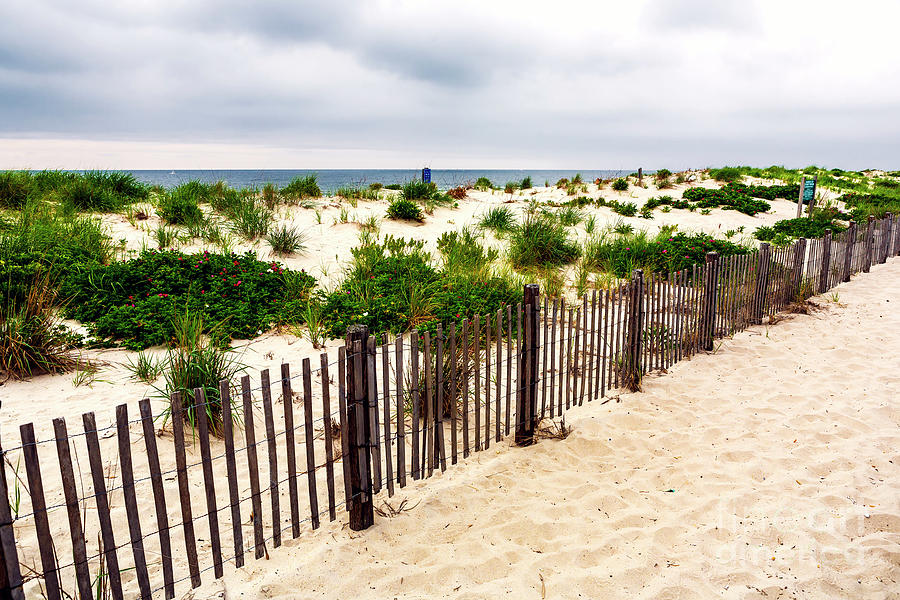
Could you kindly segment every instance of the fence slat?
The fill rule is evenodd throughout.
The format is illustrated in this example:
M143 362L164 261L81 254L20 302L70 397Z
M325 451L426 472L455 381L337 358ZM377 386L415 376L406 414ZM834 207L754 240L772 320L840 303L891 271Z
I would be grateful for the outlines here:
M481 324L480 315L475 314L473 325L474 331L474 357L475 363L474 374L475 378L474 383L474 402L473 406L474 424L474 451L478 452L482 450L481 441L481 338L480 334ZM488 347L485 352L490 352Z
M433 383L433 362L430 332L426 331L424 335L424 357L425 379L425 394L423 404L423 445L422 468L423 474L427 473L427 477L431 477L434 469L434 436L431 429L434 419L432 412L434 404L433 399L434 390Z
M485 358L484 381L485 402L484 403L484 437L485 441L484 448L486 450L490 448L491 434L491 352L491 315L489 313L485 315L484 327L485 335ZM499 429L500 423L500 414L498 409L495 421Z
M410 336L411 353L410 360L411 380L412 428L411 432L412 438L411 466L412 478L417 481L421 475L419 466L420 448L419 430L420 408L419 351L419 340L417 331L413 331Z
M269 369L262 369L261 374L261 387L269 464L269 485L271 501L273 536L273 546L278 548L281 544L281 530L280 497L278 474L277 444L276 440L271 393Z
M494 367L495 371L494 410L495 415L494 422L495 441L499 443L502 438L502 410L501 406L502 398L502 326L503 320L502 309L498 309L495 318L495 363ZM485 370L485 378L487 391L486 398L486 412L490 411L491 398L490 392L491 369L489 363ZM486 340L485 353L487 357L491 354L490 342L491 336L490 317L486 323Z
M567 354L565 341L566 339L566 315L565 298L560 298L560 322L559 345L559 369L555 376L558 377L558 387L559 387L557 399L558 408L557 412L558 416L563 417L563 404L565 393L564 379L566 370L565 363Z
M350 484L350 461L356 459L351 453L350 443L349 420L347 401L347 358L346 346L341 346L338 351L338 396L340 419L340 430L342 449L342 468L345 497L345 510L350 510L352 499L352 494Z
M290 368L286 362L281 364L281 379L282 395L287 466L287 483L288 489L292 536L295 540L300 535L299 518L299 497L296 458L296 443L293 407L293 395L291 383Z
M510 432L511 402L513 386L512 371L513 360L512 343L513 338L512 331L512 306L507 304L506 309L507 330L506 349L506 396L505 407L506 411L505 418L504 435L508 436ZM499 336L497 342L500 343Z
M219 384L219 396L221 400L223 420L223 433L225 445L226 474L229 492L229 504L231 516L233 544L234 548L235 566L240 569L244 564L244 557L242 527L236 462L235 458L234 435L234 419L230 386L228 380L221 380Z
M246 447L248 468L251 490L252 518L254 534L254 542L255 558L258 559L265 555L265 551L263 535L263 523L262 506L259 474L256 436L255 431L252 399L250 387L250 377L246 375L241 377L241 384Z
M465 317L462 322L462 381L461 385L462 391L462 422L463 456L464 459L469 456L469 420L468 416L469 412L469 373L470 369L469 342L469 321Z
M451 464L457 464L458 460L458 435L457 431L458 423L458 408L457 401L458 377L458 361L459 357L457 351L456 326L455 322L451 322L449 339L450 345L450 364L451 368L450 379L450 396L449 401L450 405L451 427Z
M315 438L313 425L312 402L312 389L310 359L304 358L302 364L304 417L304 435L307 464L307 481L312 529L316 529L320 526L316 479L316 468L314 448ZM377 444L377 438L372 440ZM374 364L372 370L374 374Z
M42 566L45 589L48 600L60 600L60 582L53 547L53 543L48 521L39 460L35 438L33 424L28 423L20 426L20 436L22 441L29 495L31 499L39 550Z
M541 406L540 419L542 420L546 417L548 385L547 387L548 363L549 341L549 299L545 292L543 296L543 309L542 313L543 327L543 332L541 340L542 352L541 397Z
M199 587L201 583L197 554L195 533L193 523L191 501L185 453L184 430L184 413L181 392L176 392L171 395L172 417L172 424L176 462L176 469L185 545L192 587Z
M19 562L18 551L15 539L11 506L8 501L8 489L5 468L5 453L0 446L0 552L2 552L3 561L0 565L3 577L0 584L4 586L10 600L24 600L23 584Z
M435 461L439 458L441 471L446 471L446 454L444 440L443 420L444 408L444 391L443 332L441 324L437 324L437 347L435 363L436 372L435 375L436 392L434 395L434 410L433 410L435 426Z
M74 566L76 573L76 584L81 598L90 598L92 594L90 573L87 561L87 555L76 486L66 425L64 418L54 418L53 423L61 480L63 489L68 520ZM141 538L132 536L132 540L136 561L139 547L141 556L143 552ZM125 482L125 460L122 456L123 489L129 482ZM129 513L129 527L133 516ZM130 453L128 466L130 470ZM133 545L137 540L137 546Z
M371 371L367 371L368 387L368 397L366 401L366 409L369 415L369 435L372 442L371 453L373 480L373 494L379 493L381 489L383 480L381 454L380 420L378 402L378 382L376 366L376 339L374 335L370 335L365 350L367 354L366 358L367 368L371 367Z
M402 337L398 336L395 341L396 387L397 433L398 437L397 444L397 462L398 482L401 488L406 486L406 481L405 413L404 400L404 373L403 342Z
M204 388L194 388L194 406L201 452L201 459L207 510L207 516L213 557L214 573L216 579L221 578L223 574L221 544L218 519L215 484L213 473L209 437L209 423L206 394Z
M334 468L333 433L330 399L330 380L328 366L328 353L320 353L320 375L322 390L323 414L323 421L326 459L325 463L327 492L328 496L329 518L333 522L336 518L336 496L334 476Z
M392 444L391 437L391 424L390 409L391 405L389 361L389 347L387 334L384 334L381 353L382 357L382 375L383 383L382 387L383 407L383 425L384 451L386 474L386 479L389 497L393 496L395 490L393 472L393 463L391 451Z
M558 299L554 298L552 305L552 318L550 336L550 347L549 354L550 362L548 375L549 381L549 415L551 419L554 418L555 408L556 356L557 322Z
M160 465L152 412L149 399L144 398L139 403L145 448L148 460L151 484L154 500L161 554L165 557L171 557L172 555L167 508ZM171 561L162 560L162 567L166 599L175 598L173 566Z
M112 596L119 600L123 598L120 569L117 555L115 538L110 513L105 474L100 449L95 416L93 412L89 412L82 415L83 427L88 454L98 518L100 522L101 536L106 564L106 571Z

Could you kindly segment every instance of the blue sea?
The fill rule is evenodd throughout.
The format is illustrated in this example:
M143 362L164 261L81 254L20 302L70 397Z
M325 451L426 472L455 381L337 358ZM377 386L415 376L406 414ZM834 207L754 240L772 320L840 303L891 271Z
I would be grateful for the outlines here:
M421 179L422 173L420 169L399 170L395 169L349 169L345 170L130 170L138 180L150 184L170 188L191 180L213 183L221 180L232 188L259 188L269 182L282 187L295 178L315 173L320 187L326 194L346 186L367 186L372 183L395 184ZM509 182L520 182L527 176L531 176L533 185L542 186L546 180L552 185L561 178L571 178L579 172L585 182L591 182L598 178L605 179L627 175L638 170L445 170L431 169L431 179L442 190L474 182L481 177L487 177L496 186L502 186Z

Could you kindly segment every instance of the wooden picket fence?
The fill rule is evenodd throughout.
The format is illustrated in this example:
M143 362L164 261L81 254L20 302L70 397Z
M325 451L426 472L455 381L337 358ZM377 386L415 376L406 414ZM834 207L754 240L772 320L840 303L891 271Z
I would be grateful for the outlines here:
M900 252L900 229L889 216L846 231L777 248L764 244L754 253L721 258L710 252L704 264L664 275L635 272L631 279L609 290L595 290L574 304L540 297L537 286L525 286L522 303L421 334L377 339L361 326L353 326L335 356L323 353L316 368L304 358L298 374L286 363L275 381L265 369L255 386L249 375L220 385L221 403L209 401L199 388L191 398L171 397L171 412L154 412L148 399L140 400L136 416L122 403L109 423L99 427L94 412L85 413L76 433L63 418L53 419L51 436L38 436L33 422L20 426L20 445L3 449L0 468L0 564L0 598L170 598L210 577L221 578L228 561L240 569L251 554L258 561L290 538L348 511L350 528L360 530L373 525L376 495L392 496L411 481L428 478L507 438L524 447L532 443L543 419L562 418L568 410L619 389L638 390L645 374L662 371L698 352L713 350L714 341L763 322L799 299L822 293ZM186 412L197 427L185 427Z

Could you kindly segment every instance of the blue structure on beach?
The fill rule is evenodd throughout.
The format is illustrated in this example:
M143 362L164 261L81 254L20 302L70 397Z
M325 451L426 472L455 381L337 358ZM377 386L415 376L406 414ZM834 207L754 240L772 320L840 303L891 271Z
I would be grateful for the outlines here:
M425 183L430 183L431 181L431 169L427 167L426 167L422 169L422 181Z

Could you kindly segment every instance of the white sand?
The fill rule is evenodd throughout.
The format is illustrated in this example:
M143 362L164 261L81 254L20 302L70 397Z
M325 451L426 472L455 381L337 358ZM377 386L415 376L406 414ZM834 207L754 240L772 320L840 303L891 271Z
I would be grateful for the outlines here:
M898 598L900 589L900 377L897 373L900 331L900 260L895 260L836 288L839 300L816 298L823 309L810 315L791 316L773 327L756 327L722 343L717 352L677 364L670 374L646 380L644 393L622 395L619 401L589 404L568 414L575 432L564 441L545 440L530 449L492 449L427 482L409 486L390 501L396 508L404 498L415 508L393 519L376 517L376 526L361 534L346 528L346 516L271 553L271 559L254 562L199 590L198 599L225 589L228 598L735 598Z

